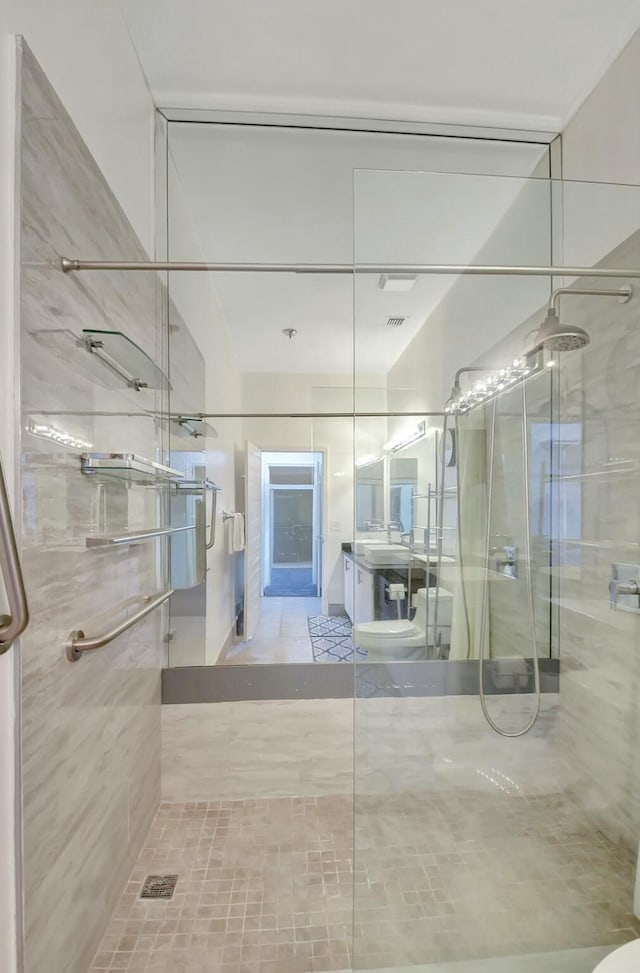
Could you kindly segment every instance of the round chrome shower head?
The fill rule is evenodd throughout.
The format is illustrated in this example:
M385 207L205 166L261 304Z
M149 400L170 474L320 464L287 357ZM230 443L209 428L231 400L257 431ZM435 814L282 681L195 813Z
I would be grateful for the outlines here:
M552 351L569 351L581 349L590 343L590 336L585 330L576 325L566 325L560 321L554 309L550 307L536 337L537 346L542 346Z

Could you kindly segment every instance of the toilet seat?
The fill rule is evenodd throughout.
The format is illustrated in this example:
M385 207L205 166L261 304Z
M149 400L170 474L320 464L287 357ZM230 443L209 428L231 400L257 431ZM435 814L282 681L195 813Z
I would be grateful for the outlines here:
M418 660L427 658L427 616L429 611L434 609L432 603L437 598L439 602L437 632L433 633L433 624L429 629L429 638L433 639L447 641L451 626L453 597L452 593L442 588L420 588L411 600L416 612L413 622L406 619L383 619L355 624L353 631L353 642L358 648L367 649L369 661L389 661Z
M357 632L369 638L392 639L405 638L416 634L418 630L414 623L405 619L399 620L380 620L357 624Z
M595 968L593 973L637 973L640 968L640 939L636 939L616 949L601 961Z

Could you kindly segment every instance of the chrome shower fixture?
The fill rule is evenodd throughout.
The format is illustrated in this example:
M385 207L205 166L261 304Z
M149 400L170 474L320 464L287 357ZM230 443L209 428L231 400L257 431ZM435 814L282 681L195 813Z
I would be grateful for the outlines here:
M560 297L568 295L579 296L616 297L619 303L627 303L633 295L633 287L627 284L615 289L597 289L559 288L552 293L545 318L536 334L533 347L527 351L523 357L514 359L512 364L476 381L468 391L462 392L459 379L463 371L489 371L478 367L461 369L457 372L450 398L445 406L445 412L451 414L465 414L474 407L482 404L544 369L556 364L555 360L545 357L545 352L562 352L582 349L590 343L590 334L579 325L562 323L557 312L557 303Z
M546 348L551 351L567 351L578 350L590 344L590 335L583 329L576 325L566 325L561 322L554 308L549 307L545 318L536 335L537 347Z
M556 290L552 293L546 316L536 335L533 353L545 348L551 351L569 351L578 350L587 346L590 342L590 335L581 327L574 324L565 324L560 320L557 309L557 304L559 297L565 295L584 296L617 297L620 303L625 303L631 298L633 291L632 285L625 285L617 289L591 289L561 288Z

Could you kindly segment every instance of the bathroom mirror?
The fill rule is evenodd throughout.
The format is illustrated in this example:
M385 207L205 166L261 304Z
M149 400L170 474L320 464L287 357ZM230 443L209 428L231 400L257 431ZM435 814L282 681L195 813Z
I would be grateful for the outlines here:
M398 525L402 533L410 532L414 525L414 496L418 491L418 461L416 457L404 456L392 456L389 460L389 521Z
M355 482L355 526L357 532L372 532L386 530L385 506L384 499L385 469L385 459L381 458L363 462L359 467L356 459Z

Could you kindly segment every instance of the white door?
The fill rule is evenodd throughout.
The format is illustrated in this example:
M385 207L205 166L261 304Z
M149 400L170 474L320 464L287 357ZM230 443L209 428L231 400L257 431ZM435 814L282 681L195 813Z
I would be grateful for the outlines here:
M244 639L253 638L260 614L262 588L261 583L261 562L262 492L262 474L261 451L247 440L245 448L245 542L244 613Z

